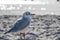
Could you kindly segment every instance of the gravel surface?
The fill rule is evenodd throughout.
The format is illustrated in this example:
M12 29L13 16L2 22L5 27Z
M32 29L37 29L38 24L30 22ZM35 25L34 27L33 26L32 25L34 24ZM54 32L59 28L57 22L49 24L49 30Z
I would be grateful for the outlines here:
M60 40L60 16L58 15L34 15L36 16L31 16L32 20L31 19L31 23L27 29L28 30L24 30L29 33L33 33L39 36L37 37L34 35L29 35L31 34L26 35L26 40ZM4 33L12 28L12 24L19 18L22 16L19 15L4 15L0 16L0 40L20 40L19 33L19 32L12 33L4 34ZM24 40L24 39L23 38L23 40Z

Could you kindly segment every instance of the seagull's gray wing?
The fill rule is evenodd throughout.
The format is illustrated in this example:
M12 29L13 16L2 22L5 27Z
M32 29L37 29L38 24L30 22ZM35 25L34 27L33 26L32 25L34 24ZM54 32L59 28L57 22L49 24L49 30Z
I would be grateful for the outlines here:
M19 30L21 30L28 26L30 22L29 20L19 20L13 25L12 29L11 29L7 32L4 34L11 32L15 32Z

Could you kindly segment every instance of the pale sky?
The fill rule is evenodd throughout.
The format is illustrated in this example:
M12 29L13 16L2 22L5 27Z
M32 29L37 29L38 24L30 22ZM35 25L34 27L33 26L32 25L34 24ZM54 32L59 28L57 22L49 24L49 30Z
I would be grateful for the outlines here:
M55 0L36 0L32 2L33 1L25 1L17 0L19 1L15 0L16 1L12 0L0 0L0 10L4 10L2 11L0 11L0 15L5 14L8 14L6 15L10 14L13 15L11 14L17 15L21 14L25 11L31 11L33 13L42 15L41 14L43 15L44 14L53 14L51 15L55 14L60 15L60 2L58 2ZM28 4L27 5L27 3L28 3ZM9 5L6 5L7 4ZM1 14L1 13L2 13L3 14Z
M47 4L49 3L47 2L51 3L55 3L57 1L55 0L36 0L32 1L30 0L24 1L26 0L0 0L0 4ZM42 3L42 2L43 2L44 3Z

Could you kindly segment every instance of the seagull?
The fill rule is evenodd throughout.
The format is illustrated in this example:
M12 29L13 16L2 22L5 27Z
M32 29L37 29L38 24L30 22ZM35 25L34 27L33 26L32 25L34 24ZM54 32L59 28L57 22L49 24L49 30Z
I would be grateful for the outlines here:
M8 31L3 34L6 34L11 32L15 32L23 30L30 24L31 20L30 15L34 15L32 14L28 11L26 12L24 12L22 18L22 19L17 20L12 26L12 28Z

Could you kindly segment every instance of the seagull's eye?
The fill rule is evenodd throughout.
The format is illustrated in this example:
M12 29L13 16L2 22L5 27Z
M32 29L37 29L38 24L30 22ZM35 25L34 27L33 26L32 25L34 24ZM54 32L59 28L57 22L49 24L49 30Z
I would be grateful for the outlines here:
M30 13L26 13L26 15L30 15Z

